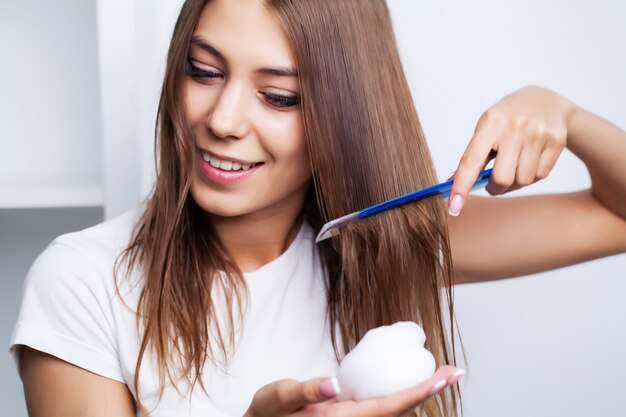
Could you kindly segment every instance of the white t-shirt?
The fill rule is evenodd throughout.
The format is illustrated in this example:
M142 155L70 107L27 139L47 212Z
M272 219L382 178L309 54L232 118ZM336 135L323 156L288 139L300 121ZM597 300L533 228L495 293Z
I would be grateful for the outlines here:
M248 307L243 324L242 337L225 373L207 361L202 375L208 397L198 385L193 393L181 398L174 388L167 383L163 398L158 402L158 374L151 360L144 360L140 374L140 394L142 402L154 417L169 416L242 416L256 391L262 386L279 379L288 378L304 380L318 376L333 376L338 367L330 339L329 326L325 319L326 299L324 285L324 275L312 229L305 221L296 238L281 256L253 272L243 274L249 287ZM117 294L112 273L114 261L128 243L138 211L134 210L119 217L81 231L63 235L55 239L33 264L26 278L23 302L11 342L11 351L15 345L26 345L59 358L95 373L127 384L136 400L137 394L133 383L140 338L137 332L135 312L142 279L119 279L123 302Z

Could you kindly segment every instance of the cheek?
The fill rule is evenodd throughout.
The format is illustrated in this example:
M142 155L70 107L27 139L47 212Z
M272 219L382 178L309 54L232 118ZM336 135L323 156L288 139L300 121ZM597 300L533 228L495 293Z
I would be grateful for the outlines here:
M304 158L308 161L308 153L305 139L301 113L295 112L280 114L276 116L271 124L266 117L263 127L264 131L264 136L267 140L268 151L276 158L282 158L297 159L300 164Z
M185 111L189 122L193 124L198 122L202 122L212 104L213 100L209 90L202 88L195 83L189 80L184 82Z

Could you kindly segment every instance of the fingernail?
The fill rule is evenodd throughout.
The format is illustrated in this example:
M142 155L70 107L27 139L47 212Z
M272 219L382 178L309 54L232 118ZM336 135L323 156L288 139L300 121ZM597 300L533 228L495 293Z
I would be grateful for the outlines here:
M320 382L319 389L320 393L324 396L328 398L332 398L336 396L341 393L341 390L337 378L333 377L334 378L329 378L324 380Z
M465 375L466 371L462 369L458 369L457 371L452 374L452 376L447 380L448 384L453 384L457 382Z
M455 175L456 171L457 170L455 170L451 172L449 176L448 176L446 180L448 181Z
M458 216L462 208L463 204L463 199L461 195L457 194L456 194L451 198L449 208L449 214L452 216Z
M447 384L445 380L440 380L442 381L439 381L432 387L430 391L430 395L434 395L436 394L443 389L446 385Z

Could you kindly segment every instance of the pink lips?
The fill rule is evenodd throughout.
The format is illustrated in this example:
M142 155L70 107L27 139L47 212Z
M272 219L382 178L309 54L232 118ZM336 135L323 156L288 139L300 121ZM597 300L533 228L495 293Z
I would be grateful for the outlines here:
M230 184L245 180L257 170L264 165L258 165L245 170L225 171L214 167L204 160L200 153L199 159L200 167L202 171L209 180L221 184Z

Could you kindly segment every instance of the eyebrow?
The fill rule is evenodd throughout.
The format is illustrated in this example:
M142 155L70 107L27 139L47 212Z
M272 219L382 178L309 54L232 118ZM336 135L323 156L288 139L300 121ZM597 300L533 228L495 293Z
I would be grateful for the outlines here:
M224 64L228 62L222 53L217 49L205 41L202 37L198 36L193 36L191 40L192 44L196 45L207 52L211 54L219 60ZM257 73L270 75L283 76L297 77L298 73L296 69L288 67L275 68L271 68L263 67L265 68L260 68L255 71Z

